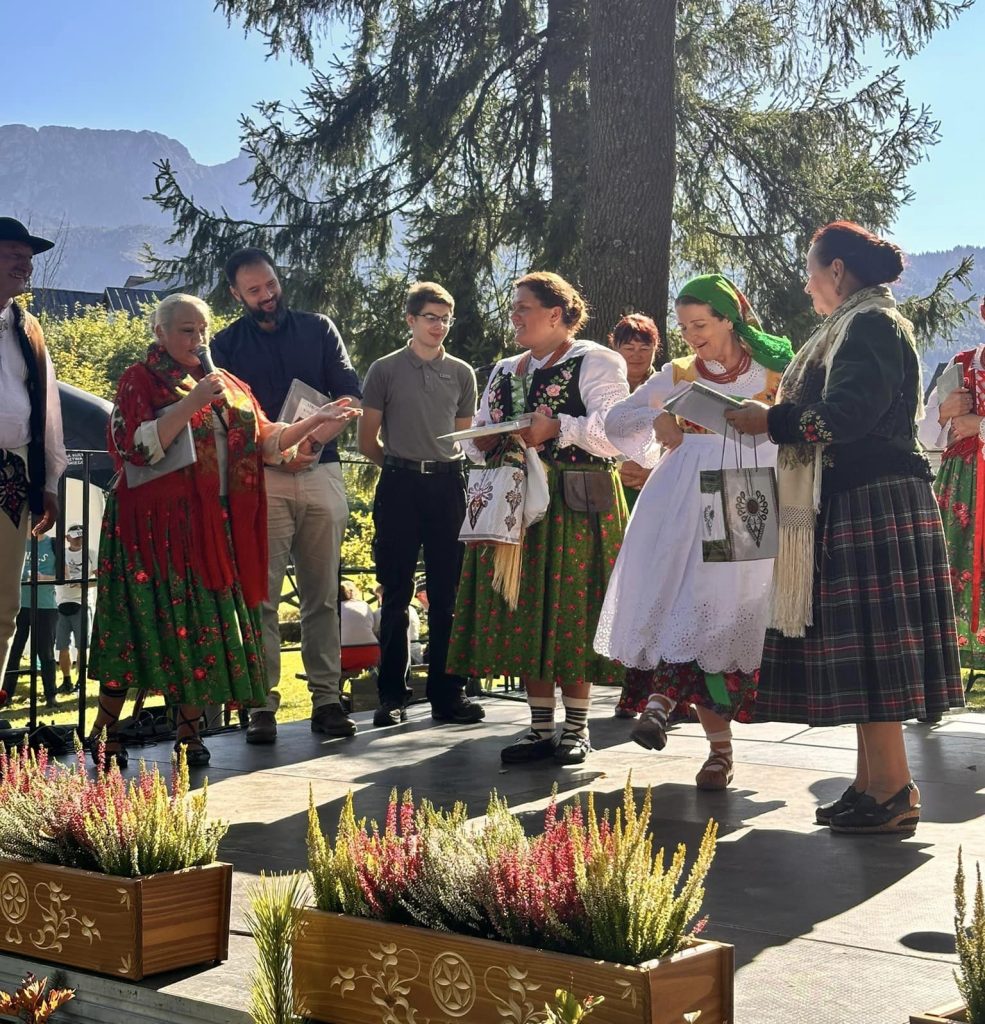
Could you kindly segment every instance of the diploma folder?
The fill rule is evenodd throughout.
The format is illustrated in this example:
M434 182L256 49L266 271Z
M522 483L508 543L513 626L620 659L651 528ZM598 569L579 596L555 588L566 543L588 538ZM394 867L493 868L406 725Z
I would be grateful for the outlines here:
M155 463L148 465L137 465L128 461L124 461L124 471L128 488L133 489L170 473L187 467L198 460L190 423L187 423L181 430L165 451L164 457ZM156 415L159 420L171 407L170 405L159 410Z
M725 412L742 408L742 401L722 394L696 381L688 384L665 400L663 410L715 433L725 435L727 431L740 440L742 444L751 449L756 446L756 435L740 435L731 428L725 418Z

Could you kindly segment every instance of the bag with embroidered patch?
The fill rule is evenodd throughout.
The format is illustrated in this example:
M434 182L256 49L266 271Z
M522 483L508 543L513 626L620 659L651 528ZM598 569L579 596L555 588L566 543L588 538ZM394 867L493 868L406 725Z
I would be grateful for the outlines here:
M724 469L724 443L721 469L700 472L702 558L704 562L732 562L776 558L779 544L777 488L775 470L771 467L757 467L743 468L738 456L739 469Z

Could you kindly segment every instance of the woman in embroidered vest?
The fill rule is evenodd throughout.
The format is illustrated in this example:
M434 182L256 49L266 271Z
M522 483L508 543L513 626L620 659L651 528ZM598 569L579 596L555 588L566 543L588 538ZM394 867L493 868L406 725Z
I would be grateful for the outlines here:
M772 560L726 563L703 562L699 472L736 466L735 444L724 444L721 436L679 421L661 408L664 400L679 383L695 380L726 395L772 402L782 371L793 355L788 339L765 334L741 290L718 274L697 277L684 286L675 303L680 329L693 354L670 362L646 384L610 412L605 424L608 437L629 459L654 468L641 493L610 583L595 639L596 650L627 665L652 672L651 692L631 737L645 749L664 748L669 716L677 704L694 706L711 745L709 755L695 778L699 789L723 790L733 778L730 720L749 721L755 697L766 620ZM765 433L757 447L759 466L773 465L774 454ZM753 464L752 454L746 451L745 464Z
M941 399L935 386L928 399L926 413L919 426L920 441L928 448L944 449L934 488L941 512L949 559L952 590L955 604L957 640L962 668L980 672L985 664L985 616L981 607L982 579L981 540L985 533L985 474L982 470L985 426L985 347L959 352L948 364L960 366L963 385Z
M224 370L205 374L197 353L208 340L210 313L206 304L191 295L170 295L159 304L153 318L154 340L144 361L130 366L121 377L108 433L118 472L126 465L153 467L190 423L196 461L133 487L122 472L107 502L101 536L96 613L89 674L100 682L99 711L89 741L95 755L98 737L107 729L105 755L125 767L128 752L113 732L129 687L160 689L168 702L179 706L176 749L185 746L189 765L207 765L210 753L198 737L198 722L203 704L263 703L266 693L259 609L267 584L266 512L262 463L281 461L318 424L337 419L340 429L354 413L342 400L291 426L268 421L246 385Z
M494 549L484 545L467 551L459 589L448 671L471 676L519 675L523 679L531 712L531 729L501 753L504 763L521 763L552 757L561 764L581 764L590 750L587 722L592 682L621 683L621 669L595 654L590 645L605 588L623 533L627 513L615 463L617 452L604 436L603 420L610 407L629 393L623 359L606 347L574 338L587 318L586 304L577 291L555 273L533 273L515 282L512 318L517 343L525 352L497 362L482 396L475 423L498 422L532 412L532 424L520 433L524 445L538 446L547 472L550 500L547 516L525 531L517 605L513 610L493 586ZM464 447L472 460L496 465L523 449L512 435L490 437ZM555 735L555 689L560 684L566 718L559 738Z
M858 749L856 777L839 799L817 808L817 821L839 832L913 832L919 820L919 794L910 777L901 721L934 714L963 703L946 548L927 460L917 452L914 419L922 414L920 367L910 322L901 316L888 286L904 269L900 249L853 223L835 222L817 231L807 256L807 288L817 312L826 318L789 365L773 409L755 405L727 415L741 431L760 433L765 429L779 446L780 549L775 565L770 628L765 643L756 718L821 726L857 723Z

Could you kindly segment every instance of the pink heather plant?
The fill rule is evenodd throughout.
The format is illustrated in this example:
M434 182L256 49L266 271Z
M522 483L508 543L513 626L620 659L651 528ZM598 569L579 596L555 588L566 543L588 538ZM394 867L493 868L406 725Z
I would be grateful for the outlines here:
M416 815L411 792L407 791L398 802L396 789L391 792L383 832L374 821L371 836L361 831L353 839L359 886L373 916L389 920L399 919L400 899L419 874L421 859L420 836L417 827Z
M587 840L580 806L567 809L562 817L558 818L556 795L552 797L545 814L544 831L538 836L514 845L491 850L485 878L483 905L497 938L521 944L533 944L564 951L575 948L586 930L585 907L578 891L577 878L578 848L585 857ZM510 814L504 802L501 812Z

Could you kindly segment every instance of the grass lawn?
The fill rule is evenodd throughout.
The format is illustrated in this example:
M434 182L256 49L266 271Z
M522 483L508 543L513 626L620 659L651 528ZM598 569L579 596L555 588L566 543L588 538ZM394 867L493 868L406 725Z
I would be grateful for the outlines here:
M309 718L311 705L306 683L296 678L296 673L303 671L299 651L285 651L282 656L281 684L279 688L281 695L281 707L277 717L281 721L286 722ZM58 696L59 707L58 711L48 711L39 705L38 722L72 725L77 721L77 694ZM0 710L0 716L16 728L26 726L28 718L28 677L22 677L18 687L18 692L13 705ZM97 684L91 679L87 686L86 713L87 728L94 719L97 712ZM160 696L152 696L148 698L149 704L156 706L163 702ZM122 717L128 716L132 702L128 701ZM134 697L135 691L130 691L130 696Z

